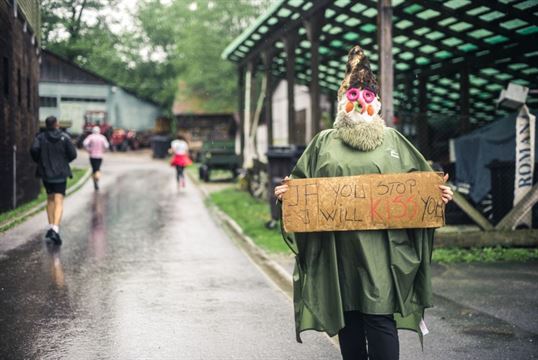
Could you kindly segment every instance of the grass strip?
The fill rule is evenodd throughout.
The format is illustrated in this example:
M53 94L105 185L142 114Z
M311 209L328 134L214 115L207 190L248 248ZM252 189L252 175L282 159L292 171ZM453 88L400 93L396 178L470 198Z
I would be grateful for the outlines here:
M211 193L209 196L211 202L215 204L218 208L229 216L243 229L244 233L252 239L256 244L269 253L286 253L290 251L282 239L279 228L273 229L266 228L265 225L270 219L270 212L268 202L253 198L248 192L233 188Z
M232 171L228 170L218 169L213 169L210 173L210 182L226 181L230 180L235 181ZM199 169L202 164L198 163L193 163L193 164L185 168L185 171L191 175L195 179L201 182L202 181L199 177Z
M468 249L454 248L440 248L434 249L432 259L434 262L445 263L462 263L479 262L483 263L502 262L517 262L538 261L538 249L534 248L507 248L498 246L496 247L472 248Z
M0 223L4 223L9 221L23 214L31 209L36 206L42 203L46 200L47 196L46 191L41 183L39 194L37 198L17 206L17 208L0 213ZM83 177L87 170L87 168L72 167L73 178L67 180L67 188L75 184Z
M193 163L193 164L185 168L185 172L189 174L194 180L198 180L199 182L199 173L198 175L199 164L197 163Z
M218 208L232 218L255 243L266 251L273 253L288 253L288 249L281 237L279 229L267 229L264 224L270 220L269 204L265 201L253 198L249 193L233 188L211 193L209 197L211 202L215 204ZM473 248L469 249L457 248L434 248L432 260L441 264L479 262L483 263L500 262L517 262L538 261L538 248L509 248L497 246L497 247Z

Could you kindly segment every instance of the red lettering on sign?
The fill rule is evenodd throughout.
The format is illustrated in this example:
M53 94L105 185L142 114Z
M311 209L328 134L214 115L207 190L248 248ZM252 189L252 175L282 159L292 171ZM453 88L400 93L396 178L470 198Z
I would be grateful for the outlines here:
M418 207L414 195L410 195L406 200L406 203L410 205L411 205L412 209L413 209L409 216L409 219L411 219L415 218L418 212Z
M373 200L372 198L371 205L371 213L372 221L376 222L376 217L380 218L382 222L383 221L384 222L383 218L381 216L378 212L378 207L381 200L382 199Z
M402 196L400 194L392 199L392 203L399 206L401 210L399 215L394 215L395 218L399 219L405 217L407 214L407 207L402 200Z

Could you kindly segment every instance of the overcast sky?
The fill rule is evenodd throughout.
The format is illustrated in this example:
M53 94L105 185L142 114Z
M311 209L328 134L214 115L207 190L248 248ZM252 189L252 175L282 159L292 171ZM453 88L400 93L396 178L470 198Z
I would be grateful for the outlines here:
M117 6L106 8L99 12L99 14L106 16L113 32L118 33L124 31L131 31L136 30L132 14L136 13L136 11L139 1L127 0L120 0ZM84 21L91 25L95 24L96 11L86 11L83 17ZM171 0L160 1L163 2L170 2Z

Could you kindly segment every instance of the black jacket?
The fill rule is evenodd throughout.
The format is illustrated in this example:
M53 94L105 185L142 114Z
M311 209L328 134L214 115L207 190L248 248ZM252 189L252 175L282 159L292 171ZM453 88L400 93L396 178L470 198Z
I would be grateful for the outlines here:
M66 179L72 175L69 163L76 158L77 152L68 135L57 129L53 129L37 134L30 149L30 153L33 159L38 165L36 172L36 176L43 178L45 180L53 180Z

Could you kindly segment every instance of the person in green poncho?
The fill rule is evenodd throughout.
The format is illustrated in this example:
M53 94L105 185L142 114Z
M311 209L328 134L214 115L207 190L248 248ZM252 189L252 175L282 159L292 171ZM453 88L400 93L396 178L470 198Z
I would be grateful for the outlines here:
M416 331L420 337L427 332L423 319L424 310L432 305L430 264L433 244L433 228L324 232L283 234L285 240L296 255L296 264L293 277L294 285L294 301L297 341L301 343L300 332L307 330L323 331L332 337L338 334L343 360L356 359L394 360L399 358L398 328ZM368 60L361 47L355 46L349 51L345 77L338 92L338 111L333 128L320 132L310 143L292 171L291 178L335 177L369 174L404 173L414 171L432 171L430 165L405 137L393 128L386 127L379 113L381 106L377 93L377 84ZM445 204L452 199L453 193L449 187L442 185L439 190ZM288 188L286 181L275 188L275 196L280 200Z

